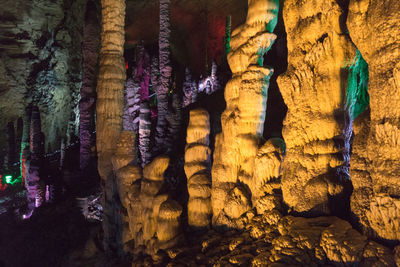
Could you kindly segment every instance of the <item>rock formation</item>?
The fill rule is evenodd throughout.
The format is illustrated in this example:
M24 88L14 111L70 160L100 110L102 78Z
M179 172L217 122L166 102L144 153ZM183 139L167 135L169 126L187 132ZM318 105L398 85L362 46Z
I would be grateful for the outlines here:
M164 177L164 173L168 166L169 162L169 158L162 156L154 159L151 163L146 165L143 170L143 179L140 170L137 166L131 164L120 169L117 173L120 196L123 205L127 210L129 228L129 232L125 231L123 239L125 244L131 242L134 249L132 252L136 254L144 252L150 255L156 256L159 249L165 249L176 245L179 240L181 229L180 217L182 212L182 208L179 203L169 198L168 194L164 192L165 186Z
M202 228L210 226L212 214L211 203L211 151L209 147L210 123L208 111L201 109L190 110L190 118L187 132L185 154L185 171L187 178L187 184L189 196L188 205L188 225L197 228Z
M30 104L26 109L25 114L23 117L23 130L21 146L21 154L20 158L21 170L22 181L25 182L25 186L27 186L27 182L26 178L28 177L29 166L30 152L30 127L31 123L32 107Z
M0 27L0 49L1 53L0 66L0 84L2 95L0 99L0 106L2 113L0 117L1 133L5 133L5 127L8 121L16 121L18 117L22 117L28 104L33 101L41 108L42 130L46 137L46 149L58 150L60 139L66 135L77 134L79 117L78 110L79 91L81 84L81 48L83 17L85 0L58 0L52 1L36 0L28 2L21 0L12 1L6 0L2 5L0 13L1 20ZM0 133L0 146L5 147L5 135ZM70 132L66 131L70 124Z
M337 171L344 163L340 156L341 152L336 139L343 139L342 135L344 131L343 119L347 77L348 73L346 67L355 56L356 50L349 37L341 25L345 11L335 1L298 1L291 0L285 1L283 13L287 35L288 57L289 66L286 72L278 78L279 87L288 110L285 120L282 133L286 143L287 149L282 170L282 188L284 201L292 211L299 213L319 214L344 213L346 208L340 203L347 203L351 189L349 178Z
M142 42L138 44L138 49L137 47L138 53L138 61L135 80L140 83L140 90L141 100L144 101L149 99L149 86L151 75L151 64L150 57L143 43Z
M123 119L123 130L137 132L139 128L139 120L140 100L141 102L140 95L140 85L131 78L126 80L125 91L125 103Z
M274 42L276 37L272 32L276 26L279 1L249 1L248 15L245 24L234 30L232 34L231 45L231 51L228 55L228 60L233 76L226 86L225 91L225 99L228 105L222 116L222 133L217 136L216 140L212 173L212 196L213 224L217 226L227 226L233 228L243 228L246 221L254 215L251 211L252 186L255 178L255 162L262 139L262 133L264 120L269 79L273 72L271 68L263 67L263 58Z
M44 154L42 143L43 143L43 135L41 131L41 121L40 112L37 106L33 106L32 111L30 129L30 161L28 175L26 181L27 188L28 206L29 211L32 212L35 207L39 207L45 200L45 185L43 184L43 180L41 180L40 173L42 167Z
M399 32L400 26L400 3L396 1L363 1L350 1L347 23L352 40L358 48L368 64L369 70L369 76L368 93L370 97L370 109L357 118L354 124L354 139L350 170L351 178L354 189L351 199L351 211L360 226L367 235L390 241L400 241L400 226L399 222L400 214L400 187L398 175L400 171L399 167L400 159L399 149L400 117L399 109L400 105L400 56L399 52L400 46Z
M170 63L170 41L169 43L170 35L170 0L160 0L160 22L159 45L159 70L160 74L159 81L156 88L157 98L157 106L158 112L156 132L155 143L155 149L163 153L166 147L165 138L167 127L168 102L168 94L170 87L170 81L172 70Z
M116 175L116 179L119 197L122 205L125 208L126 212L122 212L122 227L121 231L122 239L122 244L125 251L127 250L127 246L128 242L132 240L132 234L129 227L129 216L131 212L130 205L131 205L129 197L130 191L132 185L136 180L141 179L141 169L137 166L135 148L135 133L131 131L122 131L119 137L119 143L118 141L116 152L112 158L113 168Z
M16 148L15 131L14 124L13 122L9 122L7 125L7 141L8 145L7 152L7 164L5 164L8 170L11 170L14 163L16 163L17 159Z
M103 194L104 216L103 226L105 244L108 249L118 250L114 234L110 228L118 223L113 220L115 219L112 208L116 192L111 158L115 151L118 139L122 126L123 105L124 83L126 79L125 66L123 56L125 13L125 1L121 0L102 0L102 21L101 44L99 70L97 86L97 102L96 106L97 116L96 124L98 161L98 171L105 185Z
M138 130L139 137L139 141L138 145L140 154L141 163L142 167L143 167L150 162L152 154L151 153L150 141L151 129L151 113L150 109L149 104L148 102L142 102L140 106L139 115L139 132Z
M90 159L91 149L93 142L93 133L95 126L94 118L95 106L95 98L98 67L98 60L100 40L100 22L98 17L100 12L99 12L95 2L89 1L86 6L85 23L83 31L82 58L83 56L82 77L82 87L80 93L81 99L79 105L80 124L79 125L80 149L80 169L84 169L89 165Z

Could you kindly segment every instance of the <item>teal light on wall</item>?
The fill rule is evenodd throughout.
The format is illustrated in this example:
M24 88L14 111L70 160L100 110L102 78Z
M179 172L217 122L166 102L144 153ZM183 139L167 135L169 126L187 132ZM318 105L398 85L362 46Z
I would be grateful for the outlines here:
M368 64L363 58L359 50L358 49L356 55L349 67L349 71L347 91L345 108L349 113L350 118L352 121L357 117L367 108L369 104L369 100L368 87L369 77Z

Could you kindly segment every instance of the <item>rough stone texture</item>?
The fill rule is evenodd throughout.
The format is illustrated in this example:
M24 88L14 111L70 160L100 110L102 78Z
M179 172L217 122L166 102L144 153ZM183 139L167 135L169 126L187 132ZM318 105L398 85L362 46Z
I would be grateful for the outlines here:
M117 191L111 162L111 158L116 149L119 135L122 127L122 119L124 103L124 85L126 78L125 66L123 56L125 12L125 0L102 0L102 21L101 44L99 69L98 84L97 82L96 126L97 138L96 142L98 155L98 171L104 183L103 201L104 213L103 227L104 233L104 243L106 250L110 249L116 252L120 251L118 236L118 216L114 208L115 202L115 195Z
M400 240L400 189L399 176L400 156L399 152L400 141L399 137L400 129L400 41L400 1L360 1L350 1L348 18L347 23L351 38L369 65L369 81L368 92L370 96L370 111L366 112L356 120L354 128L355 136L351 161L351 177L354 189L351 199L351 210L367 235L390 240Z
M82 87L80 91L79 113L80 117L79 124L80 150L80 168L85 169L89 164L91 157L91 150L93 143L93 132L95 128L95 107L96 87L98 68L98 62L100 43L100 31L101 33L100 12L99 7L96 2L88 1L86 6L85 23L83 30L82 59Z
M13 1L2 1L0 15L0 134L0 150L4 147L5 138L4 129L8 121L15 121L24 114L26 106L33 101L39 106L42 118L42 130L46 138L46 151L55 151L59 146L61 138L77 134L78 118L77 108L80 85L81 53L75 53L81 50L81 46L84 5L84 0L73 1L67 0L46 1L40 0L29 1L19 0Z
M227 107L221 117L222 133L217 135L215 143L214 161L212 169L212 196L213 224L217 226L227 226L233 228L243 228L248 218L245 214L252 208L251 197L251 188L254 183L255 160L262 140L262 133L265 113L267 92L272 69L263 67L263 56L270 48L276 37L272 32L276 25L279 6L279 1L250 1L246 23L234 30L232 34L231 46L232 50L228 55L228 60L233 76L226 86L225 91L225 99L227 103Z
M155 149L160 152L164 152L164 151L168 144L166 144L165 139L167 127L168 101L168 92L171 86L170 81L172 71L172 67L170 63L170 35L171 31L170 26L170 0L160 0L160 14L159 53L159 73L160 71L159 81L155 89L157 96L157 107L158 113L156 130L155 145Z
M151 146L150 148L151 142L150 138L151 134L151 111L148 102L144 102L140 104L139 117L139 131L138 129L139 139L138 147L139 149L141 162L141 166L143 167L150 162L152 154L151 153Z
M187 178L187 184L189 196L188 205L188 222L189 226L198 227L206 227L210 225L212 215L211 202L211 151L209 147L210 121L208 111L201 109L190 110L190 115L189 124L187 130L187 138L185 152L185 171Z
M131 207L131 203L129 194L133 191L134 193L133 183L140 179L141 179L141 170L135 163L136 158L135 147L135 134L130 131L122 131L119 138L116 152L112 158L113 168L116 175L116 179L119 197L122 205L125 209L126 213L122 212L122 227L121 231L122 239L122 244L125 251L129 251L127 243L133 239L132 233L129 226L129 217L132 212Z
M289 0L284 3L283 17L287 33L288 59L289 64L286 73L278 77L279 87L288 110L285 120L282 133L286 143L287 149L282 171L282 187L284 202L294 211L300 213L330 214L334 212L344 212L339 208L333 209L340 204L348 201L349 189L349 181L345 181L346 177L339 177L336 168L343 165L340 155L339 147L335 144L334 138L340 137L343 132L343 109L347 78L346 65L354 58L356 50L349 37L343 28L343 20L344 12L336 1L301 1Z
M335 217L320 217L311 219L289 216L284 217L274 210L253 218L248 224L244 232L230 231L223 234L211 230L199 239L193 238L188 244L168 250L162 262L164 266L283 266L395 266L395 258L391 250L367 239L351 227L349 223ZM139 257L134 261L132 266L143 266L145 261L153 262L148 258Z

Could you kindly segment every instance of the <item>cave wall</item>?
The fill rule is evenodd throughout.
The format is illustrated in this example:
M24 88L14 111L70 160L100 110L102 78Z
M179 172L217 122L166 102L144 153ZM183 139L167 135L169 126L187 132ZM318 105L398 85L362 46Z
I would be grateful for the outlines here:
M79 92L81 85L81 52L76 52L81 50L83 16L85 8L85 0L76 1L66 0L47 1L43 0L25 1L21 0L11 1L2 1L2 8L0 12L0 115L0 147L4 148L5 136L4 126L10 121L16 121L19 117L23 117L26 105L34 101L39 107L42 119L42 129L46 139L46 151L53 151L59 148L62 138L70 139L71 134L78 135L79 116L78 111Z
M350 35L368 64L369 70L369 80L368 91L370 98L369 110L356 119L354 126L355 134L350 172L354 191L351 198L351 210L358 223L367 235L390 241L400 240L400 228L399 224L400 212L400 197L399 168L400 156L399 152L400 140L400 43L399 35L400 31L400 2L396 1L350 1L349 12L347 23Z

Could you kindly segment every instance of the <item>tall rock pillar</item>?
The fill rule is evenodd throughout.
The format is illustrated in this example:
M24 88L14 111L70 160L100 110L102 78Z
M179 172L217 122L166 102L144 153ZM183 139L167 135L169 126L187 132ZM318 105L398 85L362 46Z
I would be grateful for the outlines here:
M251 199L255 162L262 136L269 79L273 72L271 68L263 67L263 58L276 39L276 35L272 33L277 23L277 17L279 6L279 0L248 0L249 7L246 22L235 30L232 34L231 45L231 50L228 56L228 61L234 77L227 83L225 90L225 99L228 106L221 117L222 125L222 133L216 137L214 160L212 171L212 195L213 225L218 226L226 226L232 228L242 228L248 219L246 214L252 207Z
M97 133L98 169L104 185L103 199L104 211L103 229L104 231L104 243L107 249L117 250L115 234L119 231L115 228L117 224L115 221L117 216L113 208L114 196L117 192L111 159L116 149L118 139L122 126L122 119L124 104L124 86L126 75L123 54L123 49L125 37L124 25L125 21L125 0L102 0L102 22L101 43L99 73L97 87L97 102L96 106L97 116L96 129Z

